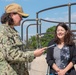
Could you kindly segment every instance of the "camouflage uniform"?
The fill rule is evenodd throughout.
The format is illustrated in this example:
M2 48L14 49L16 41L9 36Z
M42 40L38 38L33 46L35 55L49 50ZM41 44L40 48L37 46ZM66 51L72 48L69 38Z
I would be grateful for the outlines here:
M5 24L4 25L0 25L0 75L29 75L27 69L25 67L25 62L29 61L30 62L34 59L34 55L33 51L29 51L25 52L25 50L23 46L25 46L24 45L20 38L20 36L19 36L17 31L14 29L10 28L10 26ZM22 48L22 46L23 47L23 51Z

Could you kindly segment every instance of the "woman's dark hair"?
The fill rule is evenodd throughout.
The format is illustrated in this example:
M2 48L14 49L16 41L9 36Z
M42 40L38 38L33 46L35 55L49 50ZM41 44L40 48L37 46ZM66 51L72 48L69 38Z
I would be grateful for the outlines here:
M8 25L13 25L14 23L13 19L11 18L10 13L4 13L1 17L1 23L4 24L5 24L7 21Z
M73 43L73 34L69 28L65 23L60 23L56 26L55 33L55 40L57 44L60 44L61 42L59 38L57 36L57 30L58 26L59 26L63 27L66 31L66 33L64 39L64 43L67 45L72 45Z

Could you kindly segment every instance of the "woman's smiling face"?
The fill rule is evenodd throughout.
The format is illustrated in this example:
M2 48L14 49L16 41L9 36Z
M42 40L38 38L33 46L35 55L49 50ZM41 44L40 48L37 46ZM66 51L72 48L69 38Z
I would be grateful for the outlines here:
M57 29L56 34L57 32L57 36L60 40L64 40L64 39L66 32L66 31L62 26L58 26Z

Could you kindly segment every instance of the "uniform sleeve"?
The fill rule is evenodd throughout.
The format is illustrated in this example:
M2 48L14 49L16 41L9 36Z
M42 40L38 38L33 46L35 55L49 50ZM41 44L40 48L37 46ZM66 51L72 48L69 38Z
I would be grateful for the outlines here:
M1 39L0 42L0 47L4 57L7 61L18 62L28 62L26 61L31 62L34 58L34 52L32 51L28 51L26 52L21 50L22 46L21 41L20 43L16 43L14 39L12 37L8 37L4 35L0 38Z

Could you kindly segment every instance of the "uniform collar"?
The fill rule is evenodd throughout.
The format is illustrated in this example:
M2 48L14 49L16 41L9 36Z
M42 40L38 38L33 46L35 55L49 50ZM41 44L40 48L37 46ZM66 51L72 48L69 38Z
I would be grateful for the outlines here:
M11 26L7 24L3 24L3 26L7 28L9 32L10 31L12 33L14 33L19 34L17 30L16 29L11 27Z

